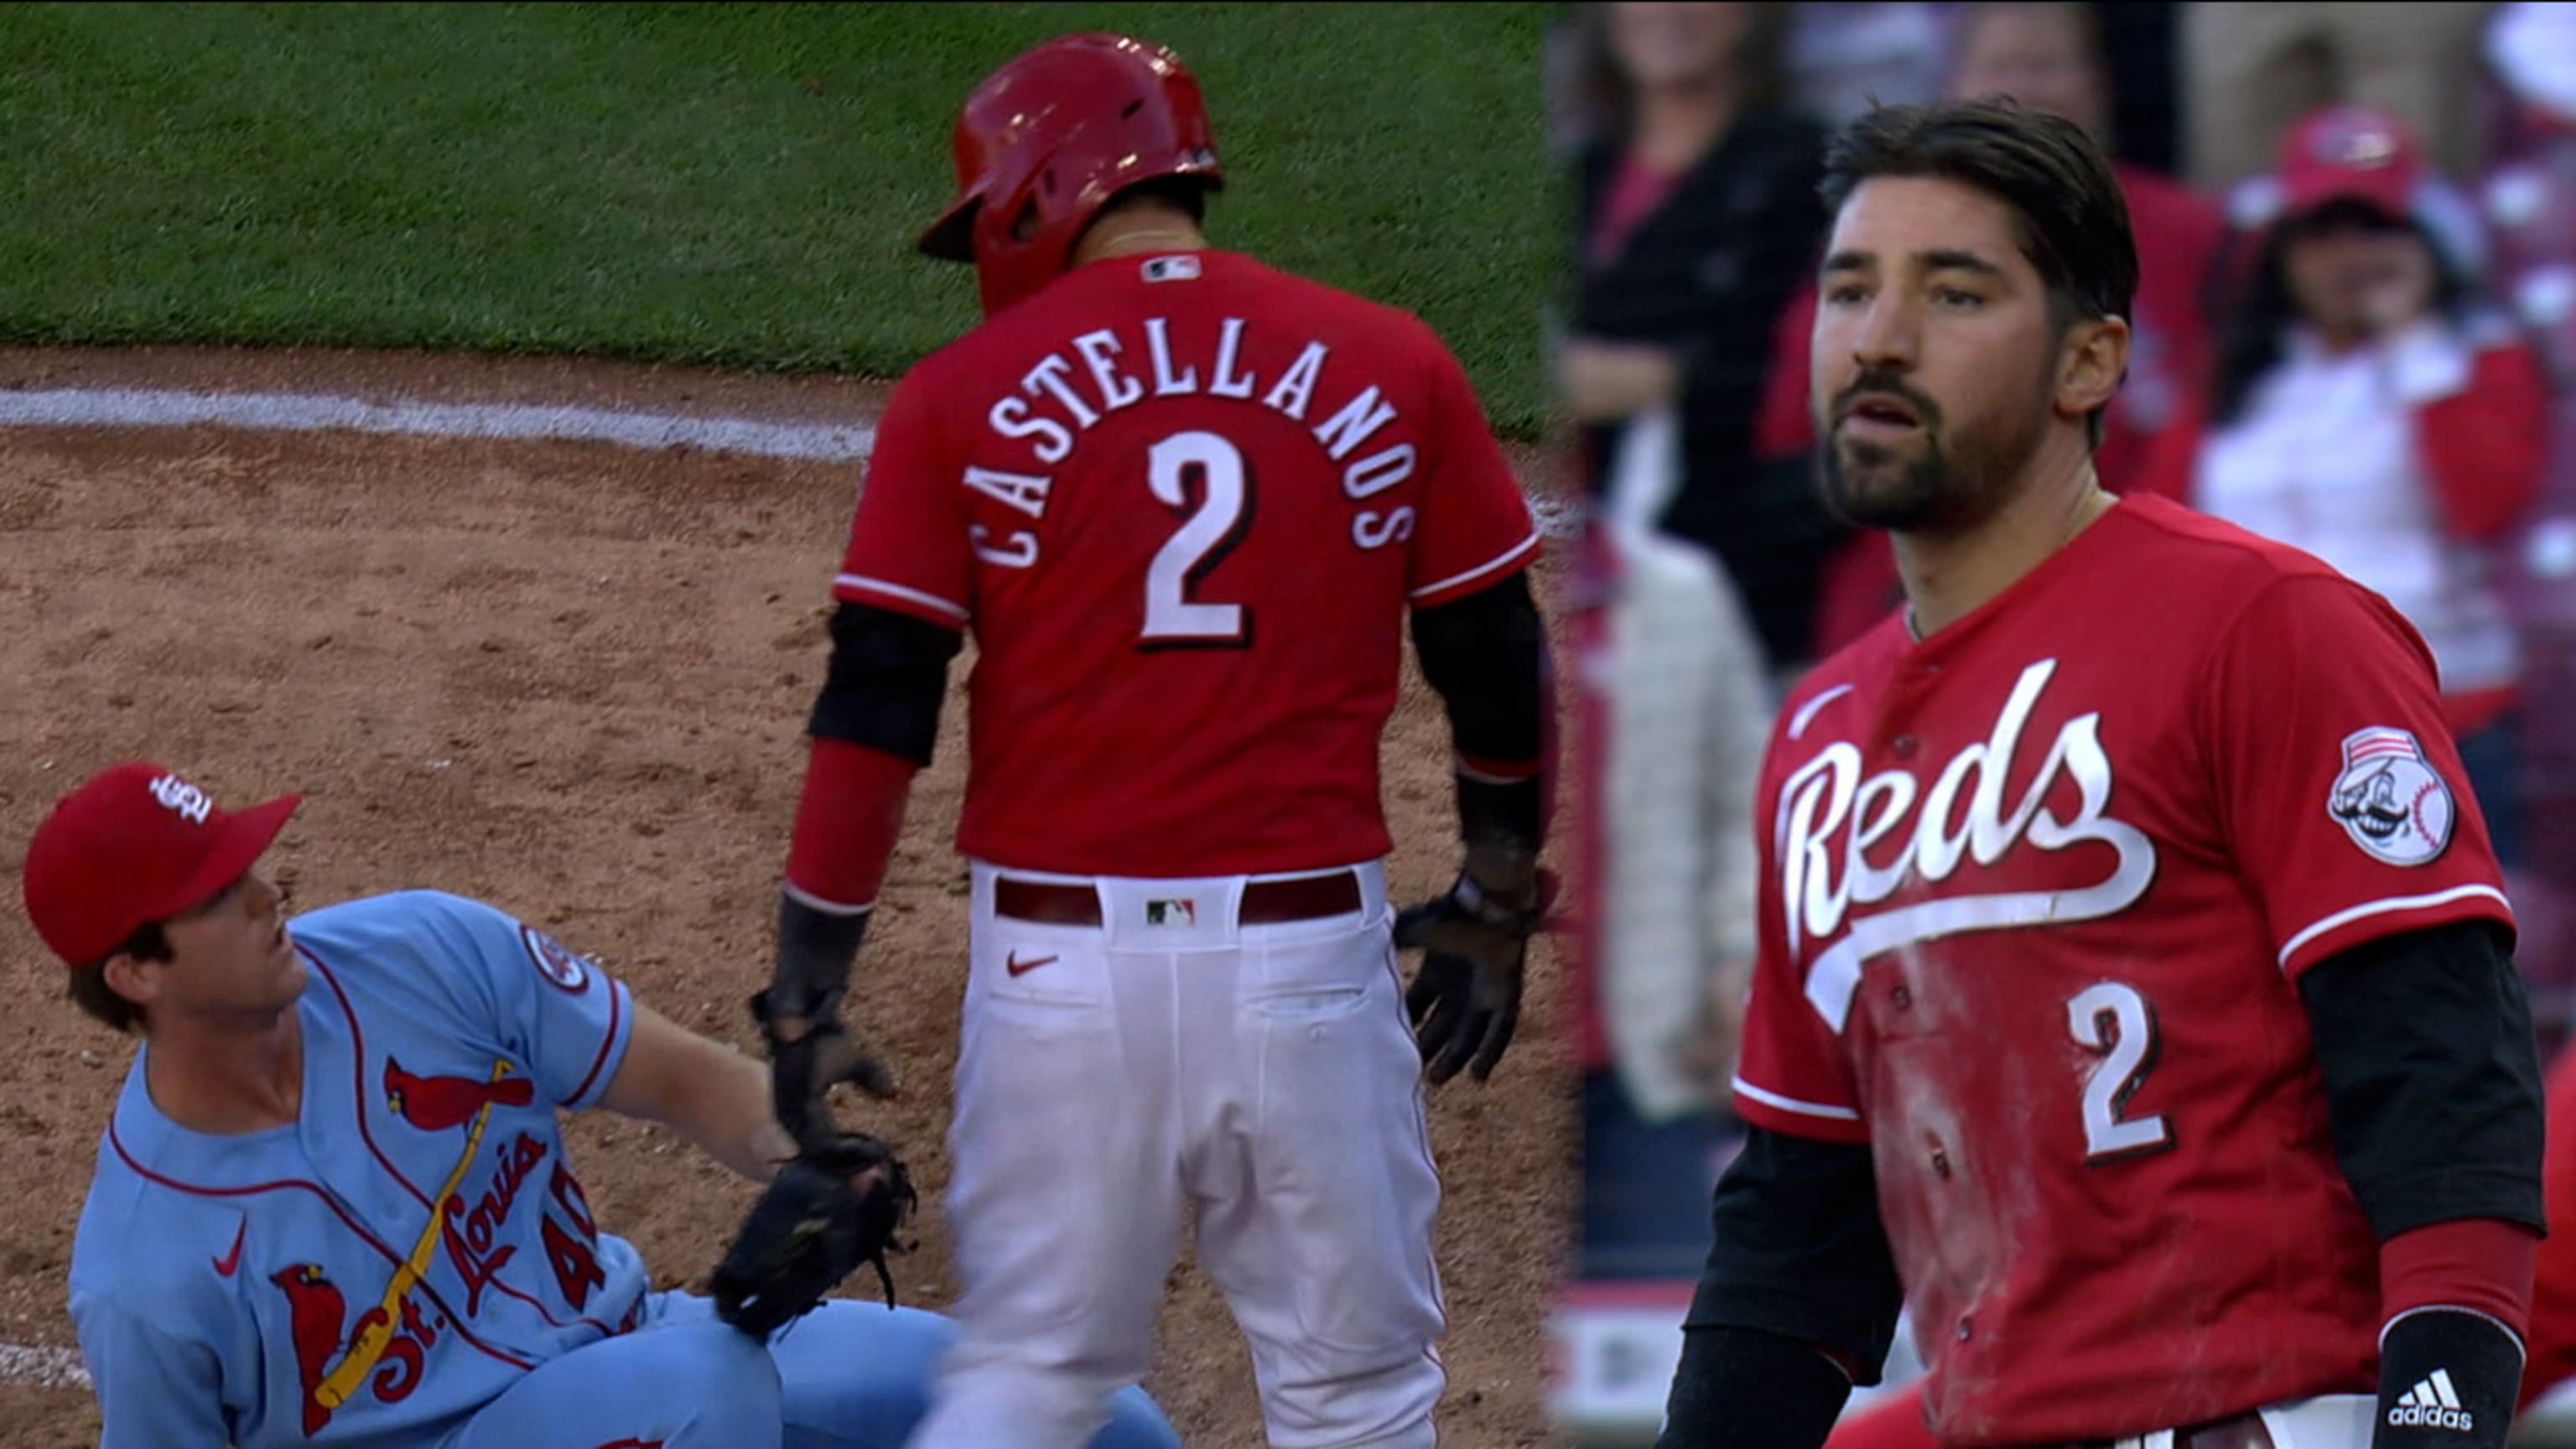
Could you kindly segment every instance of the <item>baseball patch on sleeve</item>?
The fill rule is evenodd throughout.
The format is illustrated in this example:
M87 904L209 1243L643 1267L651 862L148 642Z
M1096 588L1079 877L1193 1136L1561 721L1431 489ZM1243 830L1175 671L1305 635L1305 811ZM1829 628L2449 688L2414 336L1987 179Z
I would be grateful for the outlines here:
M2342 767L2331 790L2327 809L2357 847L2380 861L2399 866L2419 866L2437 859L2451 841L2457 812L2451 788L2431 766L2416 735L2404 729L2374 727L2353 732L2342 743Z
M539 974L553 986L570 994L579 994L585 990L590 981L590 969L585 961L546 933L522 924L520 930L523 945Z

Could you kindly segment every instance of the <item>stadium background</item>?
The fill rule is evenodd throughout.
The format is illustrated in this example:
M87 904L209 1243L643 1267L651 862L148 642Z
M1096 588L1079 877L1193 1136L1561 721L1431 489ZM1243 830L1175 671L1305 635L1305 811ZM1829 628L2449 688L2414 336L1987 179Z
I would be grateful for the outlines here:
M792 800L794 739L820 658L819 602L882 381L974 320L970 280L914 258L909 239L948 191L946 127L958 95L993 62L1045 34L1126 27L1178 47L1207 83L1234 184L1214 211L1217 242L1420 312L1455 345L1555 527L1571 479L1548 379L1569 251L1562 6L1534 4L1221 5L959 5L23 5L0 17L0 619L0 867L14 876L25 833L60 785L127 752L183 757L232 795L301 786L316 796L282 858L301 905L412 883L485 893L565 932L682 1019L749 1046L737 998L765 968L767 898ZM1641 1442L1669 1369L1674 1280L1585 1284L1571 1246L1581 1138L1568 1093L1573 982L1543 950L1529 1042L1495 1088L1436 1100L1456 1443L1538 1444L1544 1399L1602 1443ZM2535 826L2524 961L2555 1047L2576 999L2576 165L2567 129L2517 115L2497 75L2477 74L2496 144L2457 185L2487 240L2485 287L2512 306L2551 371L2557 422L2543 495L2495 554L2513 585L2530 697L2522 778ZM71 1443L94 1431L60 1301L70 1227L124 1047L75 1015L16 912L0 913L0 949L25 999L0 1030L11 1152L0 1179L0 1445ZM916 1084L939 1082L950 1059L961 917L948 850L960 743L917 797L888 928L867 954L873 1022ZM652 1129L590 1124L572 1135L605 1221L643 1245L662 1282L700 1280L746 1195ZM1210 1289L1178 1268L1153 1387L1197 1445L1257 1443L1241 1355ZM2124 155L2178 167L2184 72L2165 5L2106 4ZM1388 747L1400 887L1434 888L1450 863L1439 720L1415 686ZM1802 84L1920 83L1952 5L1802 6L1854 18L1844 41L1795 56ZM883 1121L943 1175L939 1094L917 1090ZM937 1306L948 1286L935 1211L923 1255L899 1264L907 1299Z
M2294 121L2339 100L2395 106L2429 161L2413 212L2547 378L2546 453L2534 477L2478 480L2529 499L2448 557L2500 597L2518 670L2519 721L2497 731L2519 752L2479 784L2521 808L2525 845L2508 878L2523 928L2518 950L2549 1059L2564 1050L2576 1001L2576 32L2576 6L2260 4L1567 6L1546 43L1551 149L1561 174L1587 176L1563 236L1573 276L1550 295L1551 373L1604 527L1586 656L1572 675L1618 726L1584 763L1593 840L1581 854L1614 891L1572 940L1587 1162L1575 1270L1553 1321L1558 1415L1588 1444L1651 1442L1705 1234L1705 1195L1741 1130L1705 1071L1732 1046L1709 1002L1741 987L1730 957L1749 938L1750 864L1721 848L1760 827L1744 819L1760 736L1711 700L1781 688L1817 657L1884 616L1894 578L1864 538L1810 566L1817 529L1789 500L1806 499L1803 315L1777 282L1790 263L1746 232L1810 224L1782 194L1811 156L1780 141L1800 120L1828 125L1867 106L2003 88L2092 125L2121 165L2149 274L2199 272L2168 314L2141 290L2141 341L2115 422L2146 438L2172 413L2178 337L2196 330L2215 352L2245 300L2234 285L2278 210L2276 159ZM2290 540L2325 553L2366 486L2338 460L2295 510L2314 534ZM2521 1424L2525 1439L2563 1442L2576 1425L2555 1410ZM1862 1408L1918 1370L1902 1341L1886 1389L1854 1396ZM2106 446L2101 465L2114 490L2136 485L2136 474ZM2363 550L2332 555L2361 577ZM1626 26L1615 11L1664 13Z

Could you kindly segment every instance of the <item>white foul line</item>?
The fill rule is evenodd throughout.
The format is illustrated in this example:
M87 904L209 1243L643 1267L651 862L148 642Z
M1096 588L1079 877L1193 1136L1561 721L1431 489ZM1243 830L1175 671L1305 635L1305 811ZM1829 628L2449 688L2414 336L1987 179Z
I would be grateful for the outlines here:
M485 403L375 402L344 396L270 393L205 393L163 389L105 388L0 391L0 426L160 427L220 424L253 429L297 431L337 430L466 438L583 440L650 449L687 446L710 451L835 461L863 460L874 441L872 425L787 424L736 417L705 418L557 405Z
M0 1383L22 1383L44 1388L89 1388L92 1382L80 1353L70 1349L0 1345Z
M874 426L776 423L741 417L702 417L557 405L497 403L376 402L339 395L203 392L173 389L85 388L0 391L0 427L176 427L215 424L254 430L309 431L337 430L457 438L595 441L648 450L688 447L713 452L841 462L864 462L874 443ZM1539 531L1551 540L1569 537L1579 520L1565 502L1533 492L1528 495Z

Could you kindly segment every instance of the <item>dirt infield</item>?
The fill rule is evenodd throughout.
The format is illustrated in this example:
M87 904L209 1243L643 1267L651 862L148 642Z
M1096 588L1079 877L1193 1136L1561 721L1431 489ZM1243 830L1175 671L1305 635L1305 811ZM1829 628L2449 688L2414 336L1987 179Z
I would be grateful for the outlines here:
M766 974L773 895L801 767L801 724L825 657L822 624L857 471L853 464L578 443L198 427L0 427L0 866L9 886L0 939L21 1002L0 1026L7 1223L0 1231L0 1346L71 1347L62 1276L94 1148L131 1047L77 1014L15 902L26 836L54 796L95 767L137 755L181 765L229 802L296 788L310 797L270 862L299 910L396 887L432 886L492 900L593 954L667 1015L752 1049L741 1000ZM1521 1042L1496 1082L1434 1095L1434 1143L1445 1181L1440 1247L1450 1319L1444 1441L1477 1449L1541 1444L1544 1321L1572 1208L1577 1148L1556 978L1543 946ZM0 349L0 391L145 386L523 402L848 424L871 419L883 388L844 380L751 379L553 362L160 351L87 355ZM948 846L963 777L963 700L952 700L939 763L920 780L879 921L860 963L856 1016L908 1078L906 1099L865 1119L911 1152L925 1188L924 1251L895 1265L906 1301L942 1307L954 1288L934 1194L945 1183L945 1096L963 968L965 871ZM582 1118L567 1133L604 1228L634 1240L664 1286L700 1283L751 1192L661 1129ZM1247 1361L1219 1297L1185 1257L1172 1276L1151 1388L1195 1447L1261 1443ZM1415 678L1386 747L1399 896L1438 889L1455 862L1445 725ZM97 1415L83 1387L42 1387L0 1363L0 1446L96 1443Z

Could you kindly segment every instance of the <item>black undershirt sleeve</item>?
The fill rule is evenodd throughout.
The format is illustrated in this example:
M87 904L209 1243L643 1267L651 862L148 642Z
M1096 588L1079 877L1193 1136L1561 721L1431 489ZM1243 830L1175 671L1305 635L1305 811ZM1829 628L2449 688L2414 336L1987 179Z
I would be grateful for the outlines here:
M832 643L826 679L810 714L810 734L869 747L925 767L930 765L946 690L948 662L963 648L960 631L883 608L842 601L828 625Z
M1548 669L1546 630L1523 571L1457 599L1412 613L1411 634L1425 680L1443 703L1456 752L1463 757L1503 764L1540 763L1547 751ZM1544 840L1547 782L1540 777L1498 782L1460 774L1457 784L1462 833L1470 843L1489 838L1534 852Z
M1853 1386L1878 1384L1902 1308L1902 1291L1878 1212L1873 1160L1868 1146L1824 1143L1754 1128L1712 1197L1712 1248L1684 1324L1684 1344L1657 1449L1817 1449L1830 1432Z
M2370 940L2317 963L2298 982L2324 1080L2335 1155L2380 1240L2435 1222L2493 1217L2541 1229L2544 1224L2540 1169L2544 1130L2542 1078L2528 998L2501 924L2471 919Z
M1712 1196L1712 1245L1684 1326L1758 1329L1834 1349L1849 1361L1861 1386L1874 1385L1892 1344L1903 1294L1879 1213L1873 1160L1868 1145L1829 1143L1753 1128Z

